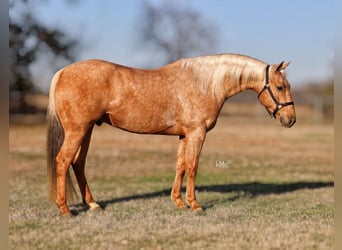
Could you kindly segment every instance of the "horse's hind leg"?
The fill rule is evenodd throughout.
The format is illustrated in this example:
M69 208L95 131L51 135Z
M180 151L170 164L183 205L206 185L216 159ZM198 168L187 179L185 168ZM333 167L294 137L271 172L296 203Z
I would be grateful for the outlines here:
M57 197L56 201L57 205L60 209L61 215L70 215L70 211L67 206L66 191L66 177L69 170L71 164L79 148L84 137L87 132L88 128L85 129L77 127L77 129L65 129L65 135L63 143L61 148L56 158L56 172L57 178L56 182L57 186Z
M87 204L91 210L93 210L101 207L94 201L94 200L91 193L86 179L85 172L85 168L86 158L89 147L93 126L91 126L84 137L80 146L76 154L72 163L72 166L75 173L80 190L82 197L83 203Z

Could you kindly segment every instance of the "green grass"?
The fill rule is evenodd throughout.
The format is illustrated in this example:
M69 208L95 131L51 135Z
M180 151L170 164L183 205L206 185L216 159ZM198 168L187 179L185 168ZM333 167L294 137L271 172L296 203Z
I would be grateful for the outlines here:
M44 126L30 127L10 127L10 150L9 239L11 249L332 249L334 236L333 139L333 126L297 126L287 131L273 124L260 127L231 124L223 118L208 136L201 158L196 187L197 198L205 209L203 213L194 213L189 210L176 210L169 196L175 172L174 168L177 145L177 138L170 137L133 135L104 126L95 130L89 153L86 171L91 189L96 199L106 210L99 212L89 211L78 201L69 207L77 215L67 219L58 217L59 212L55 204L49 203L47 198L45 168L45 141ZM216 167L215 161L227 161L227 167ZM244 134L238 133L243 126Z

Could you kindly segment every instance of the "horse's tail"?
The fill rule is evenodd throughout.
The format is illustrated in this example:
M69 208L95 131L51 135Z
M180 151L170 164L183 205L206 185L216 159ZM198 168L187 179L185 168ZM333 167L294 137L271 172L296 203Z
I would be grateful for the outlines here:
M56 202L57 192L57 186L56 161L56 157L60 150L64 140L64 130L55 109L55 99L54 101L55 88L60 76L61 71L58 71L54 76L51 82L50 90L49 95L49 103L47 115L47 121L48 125L47 134L47 167L48 189L49 198L52 202ZM69 171L68 170L66 178L66 197L68 201L73 202L74 200L75 191Z

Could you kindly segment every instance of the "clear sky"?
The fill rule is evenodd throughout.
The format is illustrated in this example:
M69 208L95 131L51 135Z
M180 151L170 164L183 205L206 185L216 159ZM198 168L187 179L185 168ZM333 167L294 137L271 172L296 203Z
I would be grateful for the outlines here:
M183 5L188 6L198 11L209 22L217 26L218 30L219 43L218 48L212 53L239 53L249 55L269 63L277 63L283 60L292 62L288 69L288 78L294 87L309 82L320 82L333 77L334 53L334 5L332 0L310 0L288 1L260 0L191 0L189 1L181 1ZM140 10L143 0L103 0L99 1L83 0L74 5L66 4L66 1L50 1L36 1L32 8L35 13L35 17L50 26L59 27L81 40L84 46L77 59L99 58L130 66L142 67L147 58L151 57L150 52L143 49L136 44L136 36ZM51 77L51 72L46 78Z

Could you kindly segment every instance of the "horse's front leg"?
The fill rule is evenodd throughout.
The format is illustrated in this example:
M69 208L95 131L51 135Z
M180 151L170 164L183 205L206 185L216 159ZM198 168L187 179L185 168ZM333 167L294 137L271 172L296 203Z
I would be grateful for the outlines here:
M176 173L171 193L171 198L176 204L176 208L186 208L186 206L181 197L181 188L185 171L185 151L184 153L185 147L185 137L181 136L179 140L179 144L178 148L176 166Z
M205 130L201 129L198 129L187 135L186 134L185 147L185 166L187 176L186 193L186 201L191 207L192 211L202 210L202 209L196 198L195 191L195 180L197 173L199 158L205 137Z

